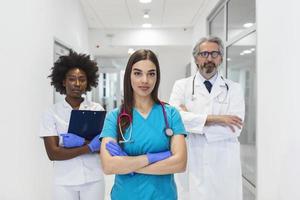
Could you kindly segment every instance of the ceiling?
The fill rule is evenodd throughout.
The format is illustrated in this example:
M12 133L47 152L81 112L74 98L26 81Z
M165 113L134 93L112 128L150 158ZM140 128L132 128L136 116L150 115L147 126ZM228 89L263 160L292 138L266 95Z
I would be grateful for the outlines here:
M144 4L140 3L139 0L80 0L85 14L86 16L89 28L102 29L118 29L122 28L126 29L131 28L142 28L142 24L147 23L151 23L153 28L186 28L194 26L194 25L201 14L202 9L204 9L206 0L152 0L152 3ZM144 19L143 16L145 10L149 10L150 19Z

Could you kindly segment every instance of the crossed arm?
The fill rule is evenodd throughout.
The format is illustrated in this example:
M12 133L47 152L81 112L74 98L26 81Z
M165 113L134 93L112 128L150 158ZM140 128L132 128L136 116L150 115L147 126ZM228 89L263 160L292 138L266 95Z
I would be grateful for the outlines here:
M176 135L171 138L171 148L172 156L167 159L155 163L136 170L137 173L150 174L154 174L158 175L176 173L184 172L186 168L187 158L187 151L186 146L185 139L183 135Z
M117 142L112 138L102 138L101 152L100 156L102 161L102 166L105 174L127 174L133 172L141 173L146 174L168 174L182 172L186 169L187 156L187 152L186 148L185 139L183 135L176 135L171 137L171 150L172 156L164 160L151 164L150 165L146 155L134 156L111 156L109 152L106 149L106 144L110 141Z
M226 113L218 115L208 115L204 113L195 113L188 109L185 104L186 102L185 96L186 86L183 81L177 81L174 85L173 89L171 94L169 103L174 106L177 107L185 124L186 131L196 134L203 134L205 133L209 135L214 134L214 132L221 133L225 133L223 138L227 138L230 134L231 136L238 137L241 131L243 124L245 110L244 97L243 92L241 86L236 85L232 85L230 91L231 101Z
M44 143L46 150L48 156L50 160L65 160L73 158L83 154L90 153L90 151L87 144L84 145L80 147L72 148L66 148L59 146L59 140L58 136L50 136L48 137L44 137Z
M236 115L207 115L207 117L205 123L206 126L215 125L227 126L234 132L236 131L235 128L241 129L243 124L243 122L241 118ZM188 111L184 104L180 104L182 105L179 105L181 109L181 111L188 112Z

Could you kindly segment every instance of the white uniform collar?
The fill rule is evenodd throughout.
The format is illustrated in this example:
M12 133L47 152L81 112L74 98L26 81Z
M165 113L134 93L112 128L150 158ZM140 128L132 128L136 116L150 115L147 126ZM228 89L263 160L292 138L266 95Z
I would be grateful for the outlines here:
M84 100L82 101L80 105L79 110L86 110L87 109L90 102L88 101L86 97L83 97ZM73 109L71 105L67 102L65 98L64 97L63 103L64 107L70 108Z

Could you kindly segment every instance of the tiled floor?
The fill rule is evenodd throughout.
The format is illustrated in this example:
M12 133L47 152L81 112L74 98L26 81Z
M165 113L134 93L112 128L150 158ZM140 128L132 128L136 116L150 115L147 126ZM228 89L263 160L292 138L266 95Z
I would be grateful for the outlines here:
M242 164L243 176L247 177L247 178L250 182L255 183L256 181L256 148L254 145L246 144L248 145L242 144L241 145L241 160Z
M255 195L252 190L250 190L247 186L243 185L243 200L255 200Z

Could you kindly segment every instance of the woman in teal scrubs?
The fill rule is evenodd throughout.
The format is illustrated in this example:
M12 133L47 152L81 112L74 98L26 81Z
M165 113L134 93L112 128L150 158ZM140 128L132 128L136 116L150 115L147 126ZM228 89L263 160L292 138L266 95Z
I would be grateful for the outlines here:
M156 56L152 51L143 49L135 52L130 57L125 71L124 82L124 102L120 108L114 110L107 114L102 132L100 138L102 139L101 150L101 158L104 172L107 174L116 174L114 184L111 193L111 200L124 200L128 199L133 200L151 200L155 199L172 200L177 200L177 192L173 174L185 171L187 158L187 153L185 139L186 132L179 113L174 107L161 103L158 98L158 89L160 81L160 73L159 64ZM173 133L170 137L165 133L168 127L172 129Z

